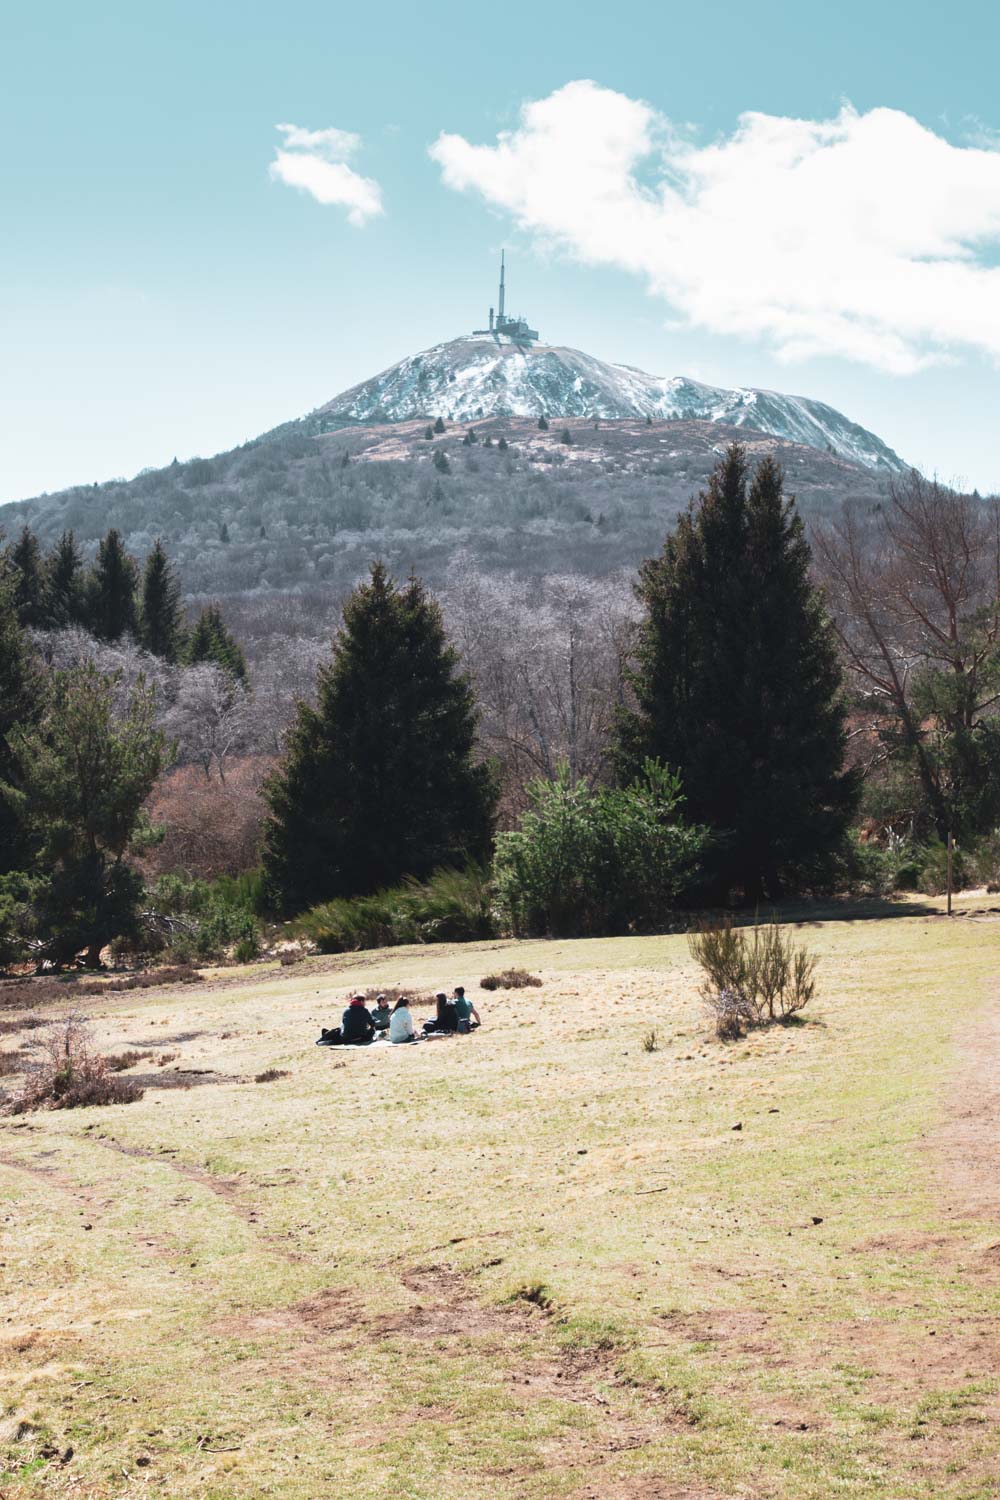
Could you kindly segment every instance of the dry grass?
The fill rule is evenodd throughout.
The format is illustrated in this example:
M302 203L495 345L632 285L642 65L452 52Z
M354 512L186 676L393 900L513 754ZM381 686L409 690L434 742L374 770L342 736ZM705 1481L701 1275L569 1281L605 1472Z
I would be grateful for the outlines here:
M817 923L804 935L820 956L818 995L804 1022L722 1046L709 1034L685 937L423 948L312 961L241 984L106 996L93 1025L102 1051L175 1048L192 1088L157 1087L158 1071L130 1109L41 1114L0 1125L0 1177L8 1197L0 1365L4 1394L0 1491L7 1500L106 1499L145 1489L173 1500L316 1500L733 1500L995 1500L998 1490L996 1302L1000 1211L982 1069L1000 1050L986 1031L1000 944L996 920L912 915L908 920ZM487 1007L482 1030L459 1042L329 1053L312 1042L347 993L373 986L429 992L519 964L544 975L547 1003L513 991ZM258 1091L250 1080L271 1069L289 1074L279 1089Z

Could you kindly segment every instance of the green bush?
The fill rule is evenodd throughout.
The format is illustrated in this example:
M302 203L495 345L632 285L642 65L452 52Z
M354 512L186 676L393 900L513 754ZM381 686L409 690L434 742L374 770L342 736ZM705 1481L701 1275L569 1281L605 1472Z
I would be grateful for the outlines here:
M943 841L933 840L926 846L919 884L919 889L932 896L938 896L947 892L948 880L948 847ZM952 852L952 889L957 892L972 883L970 867L964 852L955 847Z
M850 841L845 864L844 885L854 893L861 895L887 896L896 891L914 891L922 888L922 878L926 857L926 849L911 839L890 835L888 842L862 841L856 834Z
M410 879L398 886L363 897L336 899L317 906L298 919L297 931L327 953L412 943L472 940L493 935L494 927L488 874L476 866L465 871L439 870L424 882Z
M973 884L981 885L994 892L1000 888L1000 828L982 838L970 855L967 862Z
M34 930L34 902L40 883L20 871L0 876L0 970L23 960L29 955L28 941Z
M253 903L260 897L260 876L223 877L213 882L185 879L174 874L159 877L149 894L151 904L159 920L170 919L170 957L175 964L222 957L233 949L238 962L248 962L259 954L260 940L259 924Z
M682 823L679 814L682 799L678 777L658 762L646 760L641 778L627 789L593 789L584 781L571 782L567 768L562 766L555 781L535 781L529 789L532 806L523 817L519 830L498 835L494 869L497 905L508 927L516 935L598 935L654 928L662 922L684 889L691 883L708 842L708 831Z

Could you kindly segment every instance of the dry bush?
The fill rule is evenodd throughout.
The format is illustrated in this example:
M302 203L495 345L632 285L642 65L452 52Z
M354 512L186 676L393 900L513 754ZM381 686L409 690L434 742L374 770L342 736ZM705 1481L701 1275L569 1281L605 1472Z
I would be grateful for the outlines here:
M436 1002L433 994L423 994L413 990L396 986L387 987L371 987L363 992L366 1006L370 1007L375 1004L379 996L383 997L391 1009L399 999L404 999L409 1007L431 1006Z
M84 994L98 994L110 992L120 992L179 984L191 984L203 982L203 975L191 964L180 964L131 975L105 982L99 981L81 984L79 988Z
M487 975L480 980L480 988L489 991L494 991L498 989L510 990L528 987L541 987L543 983L541 978L533 975L524 969L511 968L495 974Z
M0 1050L0 1076L7 1076L21 1072L24 1068L24 1059L16 1053Z
M104 1055L103 1061L108 1071L115 1072L126 1071L141 1062L152 1058L154 1054L149 1051L130 1050L119 1054Z
M284 1070L273 1068L269 1068L256 1075L254 1081L259 1084L273 1081L290 1076L288 1070Z
M12 1019L0 1020L0 1035L8 1034L23 1031L34 1030L52 1023L43 1017L32 1015L16 1016Z
M223 875L234 877L254 869L259 862L261 828L266 809L261 794L261 786L273 763L269 759L257 756L230 762L223 779L216 772L208 776L202 768L191 764L181 766L160 781L146 807L153 824L166 826L163 842L149 851L142 863L147 879L182 871L194 878L211 880Z
M143 1090L131 1081L115 1076L107 1058L93 1051L90 1029L85 1019L75 1014L54 1025L44 1042L45 1059L34 1066L22 1093L5 1105L5 1114L19 1114L40 1109L60 1109L130 1103L142 1098Z
M776 920L755 923L751 929L735 927L731 917L707 924L689 938L690 951L707 975L700 991L715 1020L717 1036L732 1040L752 1028L784 1020L803 1008L814 997L816 957L804 947L795 948L790 934L784 934Z
M83 993L81 985L74 978L58 979L48 976L33 976L0 981L0 1010L26 1009L57 1002L63 1002Z
M655 1028L650 1028L643 1036L641 1045L644 1052L649 1053L653 1053L659 1050L658 1034Z

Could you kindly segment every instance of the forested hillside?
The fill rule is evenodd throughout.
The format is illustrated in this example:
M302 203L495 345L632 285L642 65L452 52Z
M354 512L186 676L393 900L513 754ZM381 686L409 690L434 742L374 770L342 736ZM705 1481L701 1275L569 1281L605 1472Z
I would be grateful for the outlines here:
M726 445L738 435L753 458L774 453L806 517L813 518L852 498L879 504L886 484L869 470L823 451L711 422L559 419L542 428L532 419L497 417L465 427L419 421L352 426L311 437L303 424L293 424L217 457L173 464L135 477L66 490L0 508L0 526L10 538L27 523L45 546L70 529L89 559L108 528L118 529L130 554L145 555L159 535L178 566L184 594L217 598L291 591L315 599L317 612L361 577L373 555L383 557L397 573L415 572L437 585L460 552L476 570L527 577L555 572L600 576L634 565L659 546L666 528L702 486Z

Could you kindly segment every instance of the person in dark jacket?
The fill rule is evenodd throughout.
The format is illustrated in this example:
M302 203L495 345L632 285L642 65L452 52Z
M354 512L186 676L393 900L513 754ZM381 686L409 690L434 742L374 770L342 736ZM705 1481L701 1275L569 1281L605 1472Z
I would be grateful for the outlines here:
M371 1016L367 1009L364 995L356 995L344 1011L342 1016L341 1035L342 1044L366 1044L372 1041L375 1033L375 1026Z
M444 992L439 992L436 996L436 1013L433 1018L424 1023L423 1030L425 1034L454 1034L458 1028L458 1016L454 1005L449 1002Z
M376 1031L383 1032L388 1030L392 1011L384 995L378 995L374 1006L370 1012L371 1018Z

